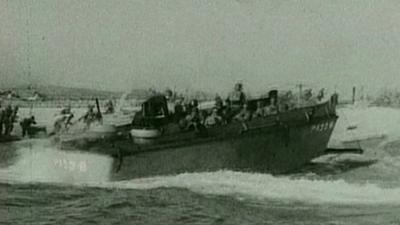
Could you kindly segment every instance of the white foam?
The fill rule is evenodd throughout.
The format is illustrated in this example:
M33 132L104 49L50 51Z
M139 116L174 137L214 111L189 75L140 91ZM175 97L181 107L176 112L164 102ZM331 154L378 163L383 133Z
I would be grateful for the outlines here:
M18 150L19 156L17 162L12 166L0 170L0 179L15 182L52 182L72 184L92 182L100 182L108 180L112 165L112 159L107 157L94 154L60 151L50 145L43 142L34 141L30 147L23 147Z
M307 203L360 204L393 204L400 205L400 188L383 188L373 184L358 184L348 183L343 180L328 181L324 180L312 180L305 178L277 177L267 174L256 174L228 171L221 171L206 173L188 173L172 176L146 178L123 181L110 182L109 177L111 170L111 159L101 156L79 153L62 152L49 147L35 147L21 149L22 157L16 164L10 167L5 171L1 171L0 176L2 180L27 183L31 182L60 183L72 185L107 188L126 189L152 189L164 187L169 188L185 188L195 192L206 194L234 196L238 198L262 201L268 199L290 201L299 201ZM79 162L85 162L85 169L79 168ZM74 166L69 162L76 162Z
M233 195L242 198L247 198L260 200L269 199L296 201L300 201L308 203L324 203L347 204L400 204L400 188L396 188L388 189L379 187L374 184L351 184L341 180L329 181L323 180L295 179L287 177L276 177L266 174L252 174L239 172L225 171L220 171L209 173L198 173L182 174L175 176L159 177L109 183L103 183L101 187L112 188L135 189L150 189L164 187L171 187L186 188L193 191L205 194L228 195Z

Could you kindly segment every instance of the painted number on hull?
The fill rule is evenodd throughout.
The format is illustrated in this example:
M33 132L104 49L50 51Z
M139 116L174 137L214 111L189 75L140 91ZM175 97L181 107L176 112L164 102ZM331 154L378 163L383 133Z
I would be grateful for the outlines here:
M314 131L320 132L328 130L328 129L332 129L334 126L334 122L323 122L325 123L321 123L312 125L311 130Z

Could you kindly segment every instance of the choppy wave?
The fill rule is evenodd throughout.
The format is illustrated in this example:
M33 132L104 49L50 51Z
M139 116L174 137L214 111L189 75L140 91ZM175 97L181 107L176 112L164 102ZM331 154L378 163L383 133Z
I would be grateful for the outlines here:
M361 184L349 183L342 179L334 180L326 180L310 179L306 176L296 178L285 176L278 177L267 174L248 173L228 171L221 171L205 173L188 173L179 175L137 179L127 181L109 182L109 176L111 172L112 159L97 155L73 152L66 152L58 150L38 144L32 147L20 149L21 159L15 164L5 170L0 170L0 176L5 180L16 182L34 182L59 183L100 188L133 189L176 188L185 188L198 193L218 195L231 195L236 197L253 199L257 200L270 199L307 202L308 203L368 204L400 204L400 188L383 188L375 184ZM396 172L400 171L400 161L394 161L395 166Z
M266 174L252 174L239 172L225 171L219 171L210 173L199 173L181 174L176 176L142 179L104 184L104 187L138 189L146 189L164 187L177 187L189 189L193 191L207 194L228 195L232 195L251 198L259 200L268 199L298 201L316 203L361 204L400 204L400 188L385 189L380 187L375 184L351 184L341 180L328 181L324 180L311 180L303 178L298 179L294 179L287 177L276 177Z
M0 179L7 182L50 182L72 184L94 182L101 182L109 180L109 176L112 164L112 159L108 157L99 155L80 152L70 152L57 150L54 146L50 145L47 141L33 141L30 146L24 146L18 149L18 159L16 163L6 168L0 169Z

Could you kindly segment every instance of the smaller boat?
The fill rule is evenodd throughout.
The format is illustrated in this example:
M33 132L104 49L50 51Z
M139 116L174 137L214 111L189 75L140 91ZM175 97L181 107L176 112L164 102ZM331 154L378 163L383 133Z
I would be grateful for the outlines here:
M147 144L145 143L149 144L153 143L154 140L162 135L162 131L161 131L157 129L140 129L136 128L132 129L131 128L130 134L132 138L134 143Z
M156 138L161 136L161 131L157 129L132 129L130 132L131 136L135 138L151 139Z

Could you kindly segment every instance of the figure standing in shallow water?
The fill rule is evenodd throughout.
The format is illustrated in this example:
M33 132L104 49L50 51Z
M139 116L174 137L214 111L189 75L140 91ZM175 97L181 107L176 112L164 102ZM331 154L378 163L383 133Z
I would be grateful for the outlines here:
M14 127L14 123L16 123L18 119L18 113L19 107L17 106L16 105L11 113L10 118L10 122L9 129L8 133L11 134L11 131L12 133Z
M20 123L22 130L22 137L25 137L27 135L31 135L31 133L32 125L36 124L35 118L36 117L32 116L31 117L23 119Z
M12 115L13 111L11 105L8 105L5 110L4 113L3 119L5 127L5 133L3 134L7 135L11 135L10 134L12 127Z

